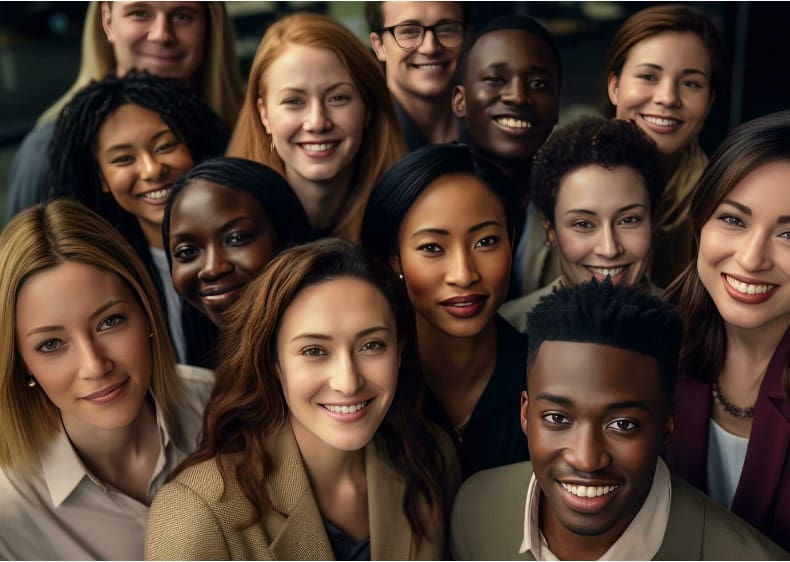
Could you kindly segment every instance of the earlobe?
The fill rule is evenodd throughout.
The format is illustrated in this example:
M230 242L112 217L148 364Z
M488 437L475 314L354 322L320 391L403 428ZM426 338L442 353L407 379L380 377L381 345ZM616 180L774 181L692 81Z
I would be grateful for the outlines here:
M553 247L557 248L557 243L556 232L554 228L547 222L545 222L544 227L546 235L546 241Z
M267 134L271 134L265 106L263 100L259 97L256 101L256 105L261 123L262 123Z
M667 421L665 429L663 444L663 448L666 449L671 442L672 435L674 432L674 428L675 424L674 415L670 413L667 417Z
M102 26L108 42L113 44L114 40L114 34L112 30L111 23L111 12L112 8L110 2L103 1L100 5Z
M607 88L610 101L616 108L618 104L619 84L619 77L613 73L611 73L608 78Z
M369 35L370 43L376 57L379 62L384 63L386 62L386 58L384 50L382 37L378 33L372 32Z
M461 118L465 118L465 90L464 86L460 85L456 85L454 88L452 98L452 110L456 117Z
M391 257L389 264L392 269L397 275L402 277L402 270L400 262L399 255L396 254Z
M527 420L528 404L528 394L526 390L521 392L520 420L521 428L523 433L526 438L527 435L527 430L528 424Z

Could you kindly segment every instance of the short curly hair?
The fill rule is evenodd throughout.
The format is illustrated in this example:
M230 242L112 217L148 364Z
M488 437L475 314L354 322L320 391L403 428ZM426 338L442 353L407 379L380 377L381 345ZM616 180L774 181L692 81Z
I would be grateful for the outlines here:
M654 214L665 185L658 168L659 154L655 143L632 121L608 119L595 116L584 116L553 133L534 157L530 180L531 200L551 226L554 226L554 211L561 182L566 175L582 167L596 165L606 168L625 166L633 168L644 178L649 197L651 214Z
M532 368L541 344L546 341L560 341L598 344L643 353L655 359L667 397L671 398L676 378L683 333L683 319L672 305L636 286L623 283L613 284L609 278L601 282L593 280L570 287L560 286L551 294L542 298L529 314L528 372Z

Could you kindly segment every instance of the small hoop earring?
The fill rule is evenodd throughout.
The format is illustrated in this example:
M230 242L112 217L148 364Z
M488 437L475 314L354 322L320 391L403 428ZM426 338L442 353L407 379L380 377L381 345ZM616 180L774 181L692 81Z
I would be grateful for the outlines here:
M29 388L33 388L37 386L37 382L36 381L31 373L28 373L29 377L29 382L28 380L27 385Z

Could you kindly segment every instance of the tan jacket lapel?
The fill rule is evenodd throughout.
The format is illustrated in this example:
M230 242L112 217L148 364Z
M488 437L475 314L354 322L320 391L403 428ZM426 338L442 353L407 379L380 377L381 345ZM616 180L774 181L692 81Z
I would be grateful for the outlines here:
M376 560L410 560L410 547L412 540L412 532L402 508L405 486L401 477L387 464L381 460L376 452L376 446L371 442L366 448L366 465L371 545L371 559Z

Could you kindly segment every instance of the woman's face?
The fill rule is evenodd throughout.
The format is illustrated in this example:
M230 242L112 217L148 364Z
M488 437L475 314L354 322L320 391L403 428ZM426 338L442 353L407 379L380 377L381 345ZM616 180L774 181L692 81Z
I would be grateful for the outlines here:
M389 302L378 289L366 281L349 277L341 277L304 288L290 304L283 315L277 337L278 374L289 411L290 421L303 453L306 447L329 447L344 451L355 451L363 448L370 442L391 405L397 384L400 355L396 323Z
M190 80L200 66L203 59L207 25L206 8L199 2L117 2L102 2L102 23L108 42L112 44L116 62L116 71L119 76L125 75L130 69L145 70L155 75Z
M790 213L790 160L781 160L762 165L747 175L728 193L701 230L697 268L700 279L727 325L744 329L775 329L783 332L790 323L790 223L786 220Z
M272 135L277 152L284 162L287 179L291 182L327 182L339 177L351 177L354 161L359 151L366 123L366 108L359 91L349 72L334 53L325 49L295 45L286 48L282 55L273 62L264 78L266 96L257 100L260 118L266 130Z
M561 269L566 279L574 286L594 278L601 282L609 275L614 283L636 284L641 280L648 267L652 233L649 196L644 179L639 172L629 166L618 166L610 169L595 165L588 165L566 174L561 180L554 209L555 226L548 229L548 239L559 251Z
M632 120L651 138L655 141L661 154L672 157L697 140L712 103L710 54L703 41L694 32L664 32L644 39L631 48L619 77L613 75L609 77L608 87L610 100L616 107L616 118Z
M110 193L121 208L136 217L149 244L159 248L163 247L161 229L166 201L173 183L193 166L193 159L186 144L180 140L157 112L132 104L127 104L120 107L107 117L98 131L95 155L99 166L103 191Z
M41 388L30 391L43 391L60 412L65 427L71 431L111 430L126 427L136 419L146 396L151 379L152 363L149 334L151 326L143 310L126 284L115 273L79 262L67 262L34 274L26 280L19 290L16 303L16 343L23 362Z
M488 325L508 292L511 258L511 247L508 236L505 212L500 199L475 176L464 174L450 174L436 179L417 197L402 220L398 234L399 255L392 266L403 275L409 296L420 321L450 336L465 337L480 334Z
M215 325L221 325L221 314L237 300L246 284L260 273L273 256L277 245L276 233L266 211L255 197L245 191L228 187L202 179L195 179L180 194L172 206L168 249L172 258L172 275L174 287L188 302L207 315Z

